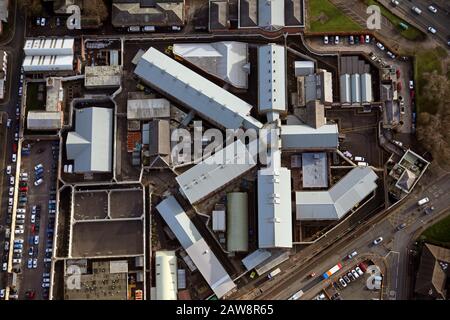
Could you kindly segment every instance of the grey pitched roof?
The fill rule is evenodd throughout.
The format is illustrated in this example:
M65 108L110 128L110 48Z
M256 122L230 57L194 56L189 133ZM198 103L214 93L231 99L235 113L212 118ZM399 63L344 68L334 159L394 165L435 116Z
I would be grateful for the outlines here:
M68 159L74 160L74 172L110 172L112 169L113 113L113 109L93 107L82 109L75 109L75 131L68 133L66 144L67 154Z
M316 129L306 125L285 125L281 126L282 149L287 150L330 149L334 149L338 147L338 141L339 133L337 124L328 124Z
M336 184L327 191L306 191L296 192L296 202L297 220L336 220L340 219L349 212L352 208L366 197L377 188L376 180L379 178L370 167L357 167L353 169Z

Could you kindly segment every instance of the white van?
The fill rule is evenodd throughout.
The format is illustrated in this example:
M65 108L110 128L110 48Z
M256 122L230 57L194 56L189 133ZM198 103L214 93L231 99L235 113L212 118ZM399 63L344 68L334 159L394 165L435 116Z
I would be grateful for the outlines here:
M412 8L412 12L413 10L416 14L420 15L422 13L421 9L417 8L419 7L413 6Z
M281 272L281 270L282 269L278 268L274 270L268 274L268 278L271 279Z
M418 201L418 205L421 206L429 202L429 198L427 197L424 198Z
M357 162L357 165L360 166L364 167L368 166L368 163L366 162Z
M357 161L359 161L364 162L365 160L365 158L360 156L355 156L354 160Z

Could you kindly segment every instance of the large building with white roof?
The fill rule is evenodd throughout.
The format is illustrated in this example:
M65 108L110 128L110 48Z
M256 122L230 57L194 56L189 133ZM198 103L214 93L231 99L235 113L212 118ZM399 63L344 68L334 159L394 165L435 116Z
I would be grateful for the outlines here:
M287 107L286 102L286 52L284 47L276 44L270 44L258 47L258 108L261 113L276 111L285 112Z
M305 221L312 220L339 220L344 216L354 207L362 201L374 191L377 187L376 181L378 177L374 171L369 167L357 167L352 170L337 183L327 191L306 191L296 192L296 212L297 220Z
M173 54L182 59L213 76L218 78L227 83L237 88L248 89L248 77L250 70L250 65L248 59L248 43L232 41L222 41L224 42L202 43L182 43L173 45Z
M141 57L134 72L145 83L196 112L202 117L221 128L237 129L242 127L247 129L251 128L258 129L262 128L262 123L250 115L251 105L210 81L154 48L150 47Z
M74 109L75 115L75 131L69 132L67 136L66 146L67 154L67 158L74 161L74 173L95 172L109 172L112 170L113 116L113 110L108 108L90 107L92 108Z
M24 57L23 68L25 72L40 72L63 71L69 71L73 70L74 64L74 38L37 38L26 40L24 47L25 59Z
M156 286L156 300L177 300L177 258L174 251L155 251L155 264Z
M307 125L285 125L281 126L282 149L285 151L318 150L333 150L337 148L339 144L339 133L337 124L326 124L316 129Z
M156 208L171 230L175 235L189 256L217 297L220 298L231 292L236 286L235 284L214 253L205 241L176 199L172 195L158 204Z
M209 195L224 187L237 178L240 177L256 166L256 160L251 154L246 146L239 140L233 143L220 150L213 155L205 159L176 178L177 181L180 186L180 190L184 196L188 199L191 204L195 204L205 198Z

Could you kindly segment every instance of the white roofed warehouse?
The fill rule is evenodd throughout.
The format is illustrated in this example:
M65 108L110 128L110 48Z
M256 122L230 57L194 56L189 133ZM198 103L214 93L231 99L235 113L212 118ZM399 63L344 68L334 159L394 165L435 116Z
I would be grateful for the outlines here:
M224 187L237 178L238 178L256 166L256 159L252 157L246 146L239 140L220 150L213 155L205 159L176 178L179 185L181 193L188 199L192 205L204 199L209 195Z
M292 214L291 191L291 170L281 167L274 163L274 168L265 168L258 171L257 181L258 211L258 228L259 248L292 248Z
M170 196L158 204L156 208L171 230L175 235L206 281L219 299L232 291L236 286L214 253L199 233L197 229L174 197Z
M337 148L339 144L339 133L337 124L326 124L316 129L306 125L285 125L281 126L282 151L317 150L327 149L332 150Z
M250 65L248 61L248 43L232 41L222 41L224 42L202 43L182 43L173 45L173 55L186 61L198 68L208 73L237 88L248 89L248 77L250 70Z
M112 157L113 125L113 110L106 108L92 107L83 109L74 109L75 115L75 131L69 132L67 136L66 146L67 154L67 158L74 161L74 172L78 173L91 172L111 172L112 168Z
M353 169L336 184L327 191L306 191L296 192L296 208L297 220L305 221L306 220L339 220L344 216L354 207L362 201L374 191L377 187L376 181L378 177L374 171L369 167L357 167Z
M203 77L171 58L151 46L141 57L134 72L143 82L198 113L202 117L206 119L220 128L238 129L242 127L247 129L251 128L258 129L262 127L261 123L250 115L252 106L234 95Z
M174 251L156 251L155 256L155 264L156 286L156 300L177 300L177 258Z
M286 112L286 55L285 48L282 46L274 44L269 44L258 48L258 108L260 113L275 111Z

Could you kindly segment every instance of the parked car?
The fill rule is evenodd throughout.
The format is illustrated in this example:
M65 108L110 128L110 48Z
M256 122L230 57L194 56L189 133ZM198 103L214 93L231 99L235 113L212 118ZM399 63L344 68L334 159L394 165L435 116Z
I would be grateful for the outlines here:
M12 161L14 164L17 160L17 155L18 154L14 153L12 155Z
M358 251L354 251L348 255L347 258L350 259L354 258L358 253L356 252Z
M385 49L385 47L379 42L377 42L376 45L380 50L384 51Z
M355 44L354 38L355 37L351 35L350 37L349 35L349 42L351 45Z
M369 35L366 35L365 38L365 43L368 44L369 44L371 39Z
M339 36L335 36L335 43L336 45L339 44L340 40Z
M430 26L426 29L431 33L434 34L438 33L436 32L438 31L434 28Z
M347 274L348 278L352 281L356 280L356 279L352 273L353 272L348 272Z
M347 284L351 282L347 275L345 275L341 278L343 278Z
M406 223L402 223L400 224L396 227L396 231L399 231L405 228L406 227Z
M358 265L357 267L356 265L355 270L358 274L360 276L362 276L364 274L360 267Z
M435 14L437 13L437 9L432 5L430 5L429 7L428 5L428 10Z
M8 165L6 169L6 173L9 175L10 173L11 175L12 169L11 165Z
M43 179L41 178L37 180L34 182L35 187L36 186L38 186L42 184L43 183Z
M325 45L329 44L329 40L328 36L324 36L323 40L324 44L327 44Z
M351 272L355 279L359 278L359 274L355 271L357 270L352 269L354 270L351 270Z
M422 199L417 202L418 206L421 206L428 203L430 201L428 197L426 197Z
M374 240L373 241L373 245L377 245L381 243L383 241L383 237L379 237Z

